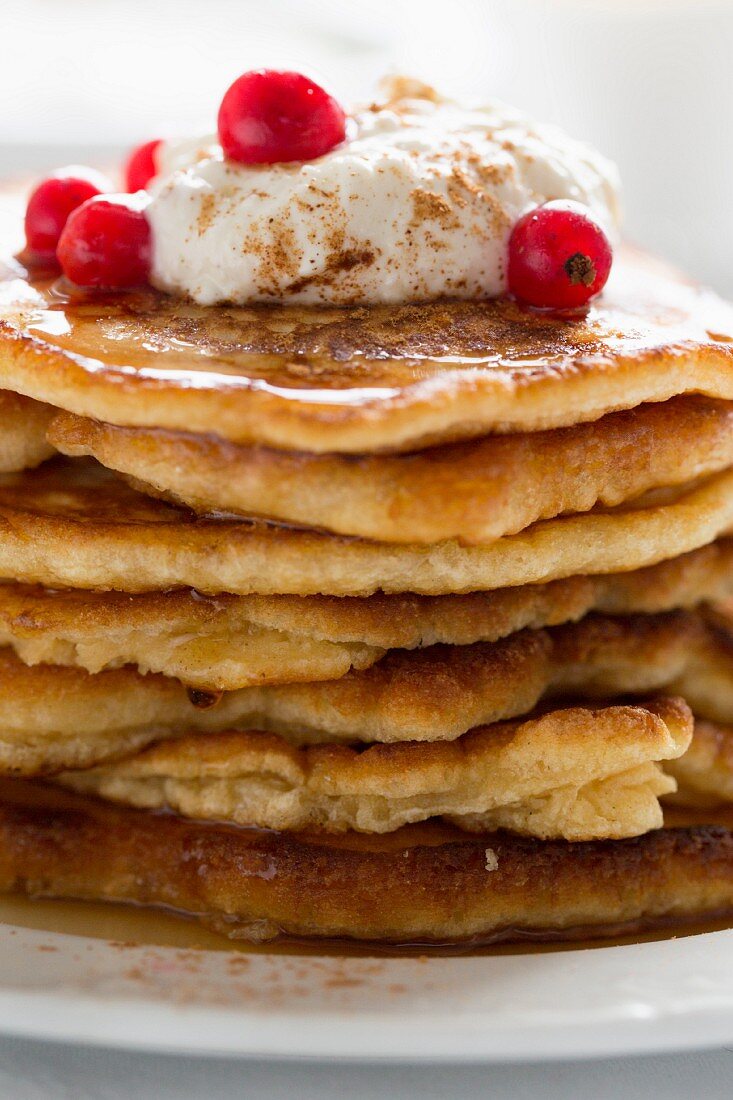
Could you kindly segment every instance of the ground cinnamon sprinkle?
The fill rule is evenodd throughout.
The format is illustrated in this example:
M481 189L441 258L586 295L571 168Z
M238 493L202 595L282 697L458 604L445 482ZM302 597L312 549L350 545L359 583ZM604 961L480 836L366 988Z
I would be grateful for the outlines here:
M448 230L459 227L459 221L448 198L444 196L416 187L411 193L413 208L413 214L410 225L415 228L427 221L436 221L443 229Z
M199 237L201 236L211 227L215 220L217 212L217 199L214 192L203 193L200 199L199 208L196 225Z
M326 260L322 270L312 275L301 277L288 285L287 292L295 294L309 287L326 285L334 281L337 276L358 267L362 268L373 264L377 257L374 251L366 247L362 249L347 249L343 251L330 253Z
M406 99L421 99L435 103L439 102L441 98L436 90L431 85L412 77L401 75L394 75L384 78L380 83L380 90L384 98L381 103L373 104L369 110L380 110L385 107L391 107Z
M504 181L514 172L513 165L498 163L487 163L475 152L466 154L466 162L478 180L485 186L493 186Z
M284 216L278 219L270 219L267 228L267 240L254 236L250 237L244 242L243 251L259 258L259 278L261 289L275 292L283 279L294 278L298 273L303 256L302 249L298 247L295 231L288 217Z

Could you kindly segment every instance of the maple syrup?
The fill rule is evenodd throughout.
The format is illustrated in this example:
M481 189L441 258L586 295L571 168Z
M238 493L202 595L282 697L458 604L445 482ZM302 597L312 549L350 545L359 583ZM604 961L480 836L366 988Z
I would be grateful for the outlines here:
M643 931L627 928L611 936L549 940L533 939L526 935L517 942L485 944L411 944L395 946L339 940L321 942L284 938L259 944L229 939L184 916L161 910L128 905L55 899L32 899L17 895L0 896L0 924L52 933L82 936L123 945L198 950L260 955L366 957L467 956L476 957L518 955L606 948L680 938L733 928L733 914L696 922L672 923Z

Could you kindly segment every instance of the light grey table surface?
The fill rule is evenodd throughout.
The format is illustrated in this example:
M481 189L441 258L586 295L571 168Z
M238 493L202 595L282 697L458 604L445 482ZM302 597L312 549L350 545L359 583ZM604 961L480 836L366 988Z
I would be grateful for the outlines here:
M263 1063L185 1058L68 1047L8 1039L0 1041L0 1097L4 1100L123 1100L184 1098L192 1100L225 1100L236 1097L270 1100L430 1100L576 1100L729 1100L733 1087L733 1050L695 1054L525 1066L415 1067Z

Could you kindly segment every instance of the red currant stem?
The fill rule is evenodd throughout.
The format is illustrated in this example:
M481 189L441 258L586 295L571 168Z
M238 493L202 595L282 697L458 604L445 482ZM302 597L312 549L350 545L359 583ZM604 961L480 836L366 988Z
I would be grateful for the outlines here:
M567 274L572 285L577 285L581 284L587 287L592 286L596 278L596 268L591 258L586 254L580 252L576 252L567 259L564 264L564 269Z

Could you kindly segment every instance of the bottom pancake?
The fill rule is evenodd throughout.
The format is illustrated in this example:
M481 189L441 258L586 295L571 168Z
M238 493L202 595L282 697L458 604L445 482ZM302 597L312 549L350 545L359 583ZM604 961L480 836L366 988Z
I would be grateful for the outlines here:
M594 842L539 841L498 833L469 836L441 822L406 827L388 836L288 834L247 830L122 808L35 784L8 780L0 793L0 889L36 896L102 900L168 907L199 919L234 938L265 940L281 935L354 939L390 943L445 943L520 938L527 932L550 938L581 930L584 936L617 933L619 925L652 926L663 921L695 921L733 912L733 833L727 828L707 824L658 830L636 839Z

